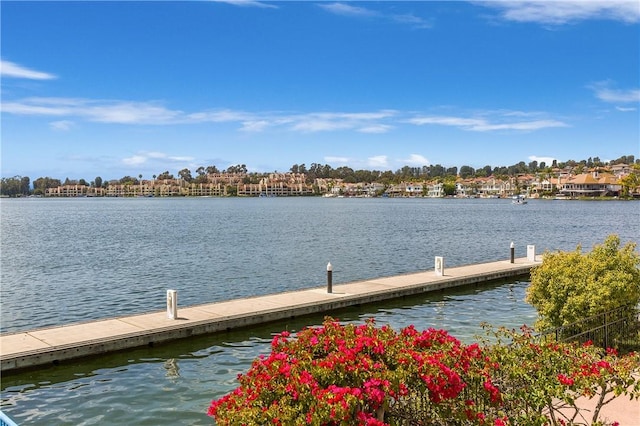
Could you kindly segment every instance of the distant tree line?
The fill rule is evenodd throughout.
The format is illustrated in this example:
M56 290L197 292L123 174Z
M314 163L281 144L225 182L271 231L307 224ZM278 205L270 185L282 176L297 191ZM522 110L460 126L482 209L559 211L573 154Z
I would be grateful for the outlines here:
M640 159L636 160L634 155L626 155L606 163L602 162L599 157L590 157L586 160L559 162L555 160L550 164L534 161L527 163L523 161L513 165L493 167L489 165L476 169L467 165L456 167L445 167L439 164L419 167L405 166L395 171L363 170L355 170L347 166L335 168L327 164L312 163L308 168L305 164L294 164L288 172L305 174L307 183L312 184L317 178L332 179L341 179L347 183L368 183L377 182L387 185L396 184L405 181L412 181L440 179L444 182L459 177L463 179L488 176L503 177L541 173L551 176L553 169L571 167L574 173L581 173L586 169L609 166L617 164L640 164ZM33 189L29 177L16 176L0 179L0 195L13 197L31 195L44 195L48 188L54 188L64 185L83 185L93 187L105 187L112 183L127 185L138 185L144 176L140 174L138 177L125 176L117 180L105 181L99 176L89 183L85 179L71 180L67 177L64 181L49 177L41 177L33 181ZM249 173L246 164L237 164L220 171L216 166L198 167L195 171L195 177L187 167L176 173L180 179L190 183L206 183L209 175L222 173L243 175L243 184L258 183L267 173ZM171 180L176 178L168 170L152 176L153 180Z

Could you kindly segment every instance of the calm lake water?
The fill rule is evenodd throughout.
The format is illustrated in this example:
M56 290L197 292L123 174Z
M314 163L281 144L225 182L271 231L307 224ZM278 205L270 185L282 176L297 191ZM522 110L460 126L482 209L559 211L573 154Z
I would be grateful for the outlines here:
M614 232L625 242L640 239L640 215L638 202L529 201L528 205L516 206L505 200L260 198L140 199L35 199L1 200L0 331L5 332L164 309L167 288L178 289L180 306L324 285L327 261L334 265L334 283L433 269L434 256L444 256L447 266L508 259L510 242L514 241L518 258L526 256L526 245L535 244L537 250L574 250L579 243L586 251ZM194 339L2 378L1 407L21 424L98 425L102 424L183 425L213 424L205 414L209 402L234 388L237 373L245 371L256 356L267 352L272 335L284 329L294 330L323 321L320 315L230 333ZM534 323L535 313L523 300L527 282L505 282L438 295L427 295L367 307L348 309L334 314L343 321L361 322L372 315L382 325L444 328L466 342L481 333L480 322L511 327Z

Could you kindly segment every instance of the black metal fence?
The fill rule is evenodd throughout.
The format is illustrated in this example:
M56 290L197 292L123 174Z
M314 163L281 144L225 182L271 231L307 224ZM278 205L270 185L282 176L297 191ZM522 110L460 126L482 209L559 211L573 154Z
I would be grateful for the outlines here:
M594 316L588 317L568 325L541 333L540 337L542 341L554 340L560 342L575 342L584 343L590 340L595 345L604 348L626 348L640 345L640 305L626 305Z

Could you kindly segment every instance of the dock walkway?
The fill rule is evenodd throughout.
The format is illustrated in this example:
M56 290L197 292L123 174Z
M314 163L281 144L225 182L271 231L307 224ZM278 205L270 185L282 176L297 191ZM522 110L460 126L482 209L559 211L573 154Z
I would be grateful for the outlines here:
M434 270L334 285L328 294L326 286L281 293L178 308L178 319L169 319L165 311L79 323L0 335L0 371L4 372L32 367L45 366L71 359L96 355L204 334L212 333L304 315L330 312L337 309L434 291L526 275L536 263L519 257L512 263L508 260L449 268L440 277Z

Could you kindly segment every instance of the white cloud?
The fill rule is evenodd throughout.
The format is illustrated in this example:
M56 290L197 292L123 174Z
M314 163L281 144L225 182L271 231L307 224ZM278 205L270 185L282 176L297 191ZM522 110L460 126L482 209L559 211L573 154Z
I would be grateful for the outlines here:
M49 124L52 129L60 131L65 131L69 130L74 126L74 122L73 121L65 120L62 120L58 121L50 122Z
M348 129L350 126L347 122L328 119L323 119L319 117L316 118L310 117L300 121L292 127L292 130L304 132L309 132L332 131Z
M406 159L402 159L403 163L407 165L416 167L428 165L430 164L430 161L425 157L419 154L412 154Z
M593 84L587 87L593 90L597 98L604 102L613 103L631 103L640 102L640 89L629 89L625 90L613 89L611 88L612 82L608 81L601 81Z
M195 160L194 157L186 156L168 156L167 158L170 160L177 162L191 162Z
M484 118L475 118L448 116L425 116L412 118L407 122L417 125L422 125L431 124L458 127L464 130L481 132L505 130L526 131L532 131L546 128L561 127L567 127L568 125L562 121L551 119L524 121L509 121L508 118L513 116L513 114L507 113L503 113L495 119L499 122L491 122ZM519 113L514 116L519 116L523 113Z
M48 80L57 78L55 75L43 72L32 70L22 66L9 61L0 60L0 75L3 77L7 77L27 79L38 80Z
M365 133L372 133L374 134L385 133L392 129L393 127L389 125L379 124L375 125L367 126L357 129L358 132Z
M531 113L501 110L476 113L473 117L429 115L406 118L408 113L389 109L365 112L313 112L297 114L277 112L250 112L229 110L205 111L188 113L178 110L168 108L157 102L143 102L108 100L96 100L69 98L27 98L18 101L3 103L1 107L2 112L23 115L38 115L65 118L55 122L53 126L59 129L67 123L81 119L91 122L138 125L184 125L200 123L229 123L238 125L238 130L248 132L262 132L272 128L278 128L287 131L307 133L338 131L349 131L372 134L387 133L401 123L410 123L416 125L438 125L458 127L464 130L481 132L510 130L519 131L532 131L546 128L567 127L566 123L558 120L546 118L544 113L538 112Z
M123 157L122 162L127 165L138 165L146 163L148 157L147 157L143 155L135 155L130 157L124 158Z
M192 164L195 160L195 158L190 156L174 156L159 152L139 152L129 157L125 157L120 161L127 166L135 166L152 162L159 168L173 168L180 164L181 167L192 166Z
M187 119L181 111L173 111L155 103L147 102L113 101L80 99L72 98L27 98L19 101L3 103L1 108L2 112L25 115L34 115L57 116L80 117L95 122L126 124L174 124Z
M209 0L217 3L225 3L236 6L245 7L271 8L278 8L278 6L264 2L255 0Z
M167 154L159 152L149 152L145 154L145 155L150 158L166 158L167 156Z
M295 115L279 118L279 124L284 124L291 125L291 129L295 131L310 132L346 130L355 130L366 133L381 133L389 130L390 126L379 122L379 120L384 120L393 116L397 112L390 110L385 110L376 112L350 113L342 113L338 112L328 113L312 113Z
M531 161L537 161L539 165L540 163L544 162L546 166L551 166L556 158L552 157L544 156L538 156L532 155L527 158Z
M444 116L428 116L424 117L417 117L409 120L410 123L418 125L430 124L434 124L450 126L463 127L471 127L485 124L485 121L480 119L474 119L458 117Z
M617 110L623 112L632 112L637 110L637 108L631 107L616 107Z
M249 132L261 132L274 127L279 127L290 131L306 133L328 131L348 130L366 133L385 133L394 127L387 122L398 112L393 110L384 110L369 112L314 112L299 114L276 112L249 112L224 109L215 111L203 111L187 113L182 111L168 108L157 102L142 102L111 100L98 100L67 98L26 98L16 101L2 103L1 109L3 112L21 115L36 115L82 119L92 122L141 125L164 125L206 123L234 123L239 126L239 130Z
M271 126L270 122L266 120L256 120L252 121L246 121L242 122L242 126L241 130L249 132L260 132Z
M82 115L85 115L92 121L108 123L131 124L161 124L169 122L177 122L181 117L181 111L172 111L160 106L148 103L128 102L120 102L110 105L102 105L88 106Z
M368 166L374 168L384 168L388 167L388 157L385 155L377 155L379 156L368 157L367 162Z
M337 2L333 3L322 3L317 5L328 12L338 15L360 18L374 18L411 26L418 29L431 28L432 26L431 22L423 18L410 13L402 14L392 14L388 15L383 13L382 12L359 6L354 6L352 1L350 5L342 2Z
M399 14L397 15L392 15L391 19L396 22L403 24L408 24L416 28L432 28L432 23L420 17L410 14Z
M376 16L379 14L376 12L362 7L349 5L344 3L332 3L330 4L319 4L318 6L329 12L340 15L352 16L365 17Z
M71 115L74 110L63 105L55 105L51 106L44 104L37 104L26 101L21 101L19 102L8 102L2 103L0 110L3 112L21 115L34 115L57 116Z
M345 164L350 162L349 158L345 157L331 156L325 156L324 159L325 162L330 163L341 163Z
M556 25L591 19L603 19L620 21L628 23L640 22L640 3L633 1L598 0L558 1L529 0L519 1L509 1L497 0L477 2L479 4L489 8L500 9L501 17L506 20L520 22L531 22Z
M534 121L521 122L498 124L492 124L488 123L480 125L472 126L470 130L483 132L484 131L507 130L528 131L541 130L539 129L562 127L567 127L567 124L557 120L538 120Z
M196 122L234 122L254 119L251 114L241 111L236 111L225 109L220 110L191 113L186 115L186 120Z

